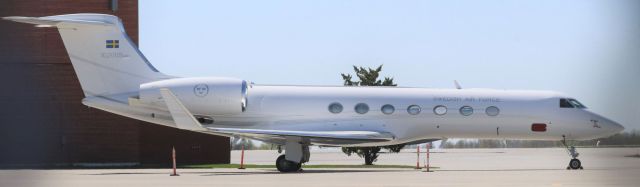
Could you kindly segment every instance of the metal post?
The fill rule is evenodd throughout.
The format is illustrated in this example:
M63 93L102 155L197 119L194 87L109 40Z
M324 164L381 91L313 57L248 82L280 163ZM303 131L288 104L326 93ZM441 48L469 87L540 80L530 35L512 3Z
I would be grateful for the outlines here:
M430 154L429 156L430 151L431 143L427 143L426 146L426 166L427 172L430 172Z
M169 176L180 176L177 174L176 167L176 154L175 147L172 147L172 155L173 169L173 173Z
M240 167L237 169L245 169L244 164L244 151L245 147L244 144L242 145L241 158Z
M419 157L420 153L420 146L418 143L417 148L417 161L415 169L421 169L419 164L420 156Z

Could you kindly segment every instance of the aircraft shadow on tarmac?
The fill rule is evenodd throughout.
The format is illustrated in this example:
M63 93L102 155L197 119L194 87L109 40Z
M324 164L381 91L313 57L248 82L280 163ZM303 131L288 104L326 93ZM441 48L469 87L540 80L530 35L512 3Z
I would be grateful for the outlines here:
M345 169L347 170L304 170L299 172L283 173L279 172L276 170L271 170L249 171L242 171L234 172L226 171L194 172L179 172L179 174L192 174L204 176L230 175L269 175L292 174L319 173L359 173L382 172L411 172L416 170L351 170ZM149 175L168 174L171 172L114 172L112 173L106 173L84 174L85 175Z
M269 174L273 175L286 174L304 174L306 173L311 174L316 173L314 174L325 173L364 173L385 172L406 172L415 171L413 170L350 170L346 169L348 170L305 170L298 172L285 173L281 173L276 170L271 171L255 172L211 172L207 175L202 175L205 176L226 175L242 175L263 174Z

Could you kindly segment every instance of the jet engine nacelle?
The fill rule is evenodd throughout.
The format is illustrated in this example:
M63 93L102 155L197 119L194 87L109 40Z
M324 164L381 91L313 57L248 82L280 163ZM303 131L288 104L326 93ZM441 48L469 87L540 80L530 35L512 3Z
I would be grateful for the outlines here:
M140 102L154 106L165 107L160 91L161 88L169 88L183 104L195 115L208 115L206 116L219 115L236 114L244 112L247 106L247 98L249 86L245 80L230 78L205 77L207 78L178 78L159 81L147 83L140 85Z

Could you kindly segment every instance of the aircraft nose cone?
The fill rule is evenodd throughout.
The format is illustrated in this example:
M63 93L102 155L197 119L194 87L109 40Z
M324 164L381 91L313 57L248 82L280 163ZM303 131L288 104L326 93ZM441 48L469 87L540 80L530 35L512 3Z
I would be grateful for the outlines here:
M626 128L620 124L614 121L605 118L604 120L603 118L603 122L605 122L605 125L607 129L607 131L609 131L614 134L622 131Z
M602 138L617 134L618 133L622 132L625 128L620 124L610 119L595 113L590 113L591 115L591 123L593 124L594 130L597 129L596 132L597 132L599 137Z
M613 121L613 125L612 125L615 132L621 132L625 129L624 126L621 125L621 124L614 122Z

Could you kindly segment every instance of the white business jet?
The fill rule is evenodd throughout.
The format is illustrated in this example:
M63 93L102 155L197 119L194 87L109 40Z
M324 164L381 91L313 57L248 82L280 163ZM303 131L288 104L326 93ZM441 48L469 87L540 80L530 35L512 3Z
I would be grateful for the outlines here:
M85 96L82 103L88 106L142 121L193 131L229 137L244 137L284 146L285 153L277 158L276 165L280 172L298 171L310 158L309 145L354 147L420 143L446 138L553 140L562 141L573 157L567 168L574 169L582 168L574 147L567 146L566 141L595 139L612 135L625 129L620 124L590 111L574 98L560 93L548 91L513 91L486 89L459 89L440 89L389 87L307 86L258 85L241 79L218 77L198 77L184 78L165 75L152 66L127 35L120 19L112 15L96 14L71 14L43 17L4 17L4 19L18 22L35 24L39 27L57 27L79 80Z

